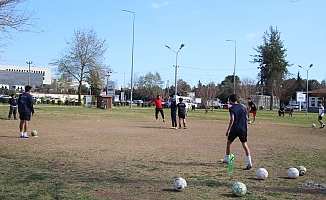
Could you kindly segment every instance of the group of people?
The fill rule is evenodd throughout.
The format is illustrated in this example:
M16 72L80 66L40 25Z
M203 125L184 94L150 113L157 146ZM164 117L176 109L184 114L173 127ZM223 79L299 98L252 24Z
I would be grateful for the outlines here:
M170 95L169 108L170 106L171 112L172 126L169 128L174 129L178 129L176 117L177 110L178 111L179 123L179 129L181 129L183 124L183 128L186 129L186 120L185 120L187 113L186 105L183 101L183 98L179 98L179 102L177 103L173 95ZM158 96L147 104L150 104L155 103L156 108L155 109L155 114L156 122L158 122L158 113L160 113L164 122L166 121L164 117L164 113L162 105L162 102L166 102L167 100L162 99L160 95L156 95Z

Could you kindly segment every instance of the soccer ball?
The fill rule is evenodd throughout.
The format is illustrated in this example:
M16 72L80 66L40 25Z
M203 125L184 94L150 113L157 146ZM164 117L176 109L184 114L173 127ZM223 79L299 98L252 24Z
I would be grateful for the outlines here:
M256 172L256 177L257 175L258 179L266 179L268 176L268 171L264 168L259 168Z
M296 168L289 168L287 172L288 177L294 179L299 177L299 170Z
M187 183L185 179L181 178L177 178L175 179L173 185L174 183L174 189L178 191L182 191L183 190L187 187Z
M307 170L306 169L304 166L298 166L296 167L299 172L299 175L302 176L306 173Z
M37 131L36 130L32 130L31 133L32 136L37 136Z
M316 127L316 123L315 125L313 122L312 127Z
M247 190L246 185L241 182L237 182L233 184L232 189L232 193L233 195L238 197L243 196L246 194Z
M234 159L234 154L230 153L230 161L232 161L233 163Z

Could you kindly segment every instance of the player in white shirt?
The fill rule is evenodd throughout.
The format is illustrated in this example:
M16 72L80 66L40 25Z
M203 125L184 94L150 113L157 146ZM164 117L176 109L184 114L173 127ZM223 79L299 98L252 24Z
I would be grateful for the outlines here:
M320 128L324 128L325 126L325 125L322 120L322 119L324 115L324 106L323 108L322 103L320 100L318 103L319 109L318 116L318 120L321 126Z

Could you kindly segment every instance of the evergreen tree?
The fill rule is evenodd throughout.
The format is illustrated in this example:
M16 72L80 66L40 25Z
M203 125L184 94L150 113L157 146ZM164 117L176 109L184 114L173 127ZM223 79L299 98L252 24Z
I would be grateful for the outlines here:
M267 30L264 34L263 39L264 44L261 45L253 49L259 54L255 55L252 55L253 57L252 63L259 63L260 68L261 70L260 74L261 80L262 85L266 86L266 93L271 96L273 96L276 89L280 87L279 83L281 83L289 72L287 68L290 66L289 62L285 60L287 50L284 48L283 41L281 41L280 33L276 28L275 30L271 25L268 32ZM273 98L271 98L270 105L270 109L273 109Z

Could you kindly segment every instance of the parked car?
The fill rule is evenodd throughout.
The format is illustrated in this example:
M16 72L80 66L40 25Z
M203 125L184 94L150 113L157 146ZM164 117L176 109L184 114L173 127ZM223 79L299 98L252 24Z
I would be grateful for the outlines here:
M37 97L34 97L33 95L33 100L37 101L35 102L37 103L41 103L41 99Z
M232 106L229 104L223 104L222 107L222 109L228 109Z

